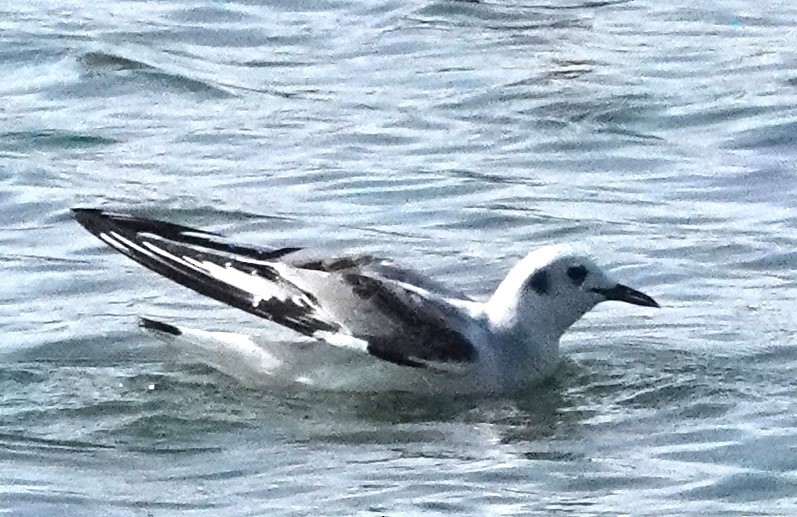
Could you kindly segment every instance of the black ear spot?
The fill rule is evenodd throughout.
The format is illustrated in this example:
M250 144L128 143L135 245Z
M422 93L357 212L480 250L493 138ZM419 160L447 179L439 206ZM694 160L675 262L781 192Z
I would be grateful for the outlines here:
M539 270L532 275L529 281L529 286L539 295L544 295L548 293L549 289L549 281L548 274L546 270Z
M572 266L567 269L566 274L575 285L581 285L587 277L588 271L586 267L582 265Z

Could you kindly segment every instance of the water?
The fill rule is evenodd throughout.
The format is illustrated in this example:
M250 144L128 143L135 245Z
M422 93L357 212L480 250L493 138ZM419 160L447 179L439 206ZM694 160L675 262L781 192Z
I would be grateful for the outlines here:
M2 365L0 369L0 508L17 515L125 515L636 514L782 515L797 512L797 405L794 401L797 189L797 3L783 1L633 2L280 1L274 2L91 2L33 0L0 7L0 201ZM587 239L598 261L663 303L660 311L606 304L582 320L562 342L567 359L550 384L512 397L436 399L395 394L378 396L257 391L191 361L136 330L137 314L209 329L249 328L277 340L293 336L205 300L116 255L70 220L72 205L128 209L220 231L252 243L318 246L391 256L478 295L488 294L510 265L539 243Z

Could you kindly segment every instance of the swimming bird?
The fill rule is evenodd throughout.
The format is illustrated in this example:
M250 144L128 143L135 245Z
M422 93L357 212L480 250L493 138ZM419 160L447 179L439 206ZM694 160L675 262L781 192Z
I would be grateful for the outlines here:
M480 301L385 259L369 256L319 258L298 247L272 248L235 244L218 234L160 220L90 208L74 208L73 215L82 226L117 251L173 281L219 301L313 338L301 343L259 343L239 333L202 331L142 317L140 325L160 338L194 354L220 370L249 383L298 383L322 389L367 391L396 390L457 393L512 391L549 377L559 363L559 340L568 328L599 303L614 300L647 307L660 307L653 298L613 279L589 258L564 245L547 246L534 250L513 267L488 300Z

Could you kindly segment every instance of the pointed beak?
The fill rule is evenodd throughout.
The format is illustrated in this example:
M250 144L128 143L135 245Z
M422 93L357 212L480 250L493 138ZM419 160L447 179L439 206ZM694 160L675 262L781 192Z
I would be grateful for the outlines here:
M653 298L637 290L621 284L617 284L614 287L603 289L596 288L592 290L602 295L608 300L619 301L641 306L660 308L660 306Z

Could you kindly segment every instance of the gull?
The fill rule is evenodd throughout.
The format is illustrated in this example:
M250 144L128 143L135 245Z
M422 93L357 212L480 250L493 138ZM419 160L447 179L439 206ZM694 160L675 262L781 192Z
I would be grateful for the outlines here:
M559 363L559 340L566 330L600 302L619 301L646 307L660 307L652 297L616 281L589 258L564 245L538 247L514 266L487 301L479 301L420 274L371 255L319 258L298 247L269 248L235 244L218 234L169 222L91 208L73 208L73 215L83 227L120 253L167 278L201 294L283 326L312 339L287 343L274 340L260 344L248 335L232 332L210 332L141 317L140 327L247 384L301 385L326 390L361 391L391 390L451 393L497 393L517 390L550 377Z

